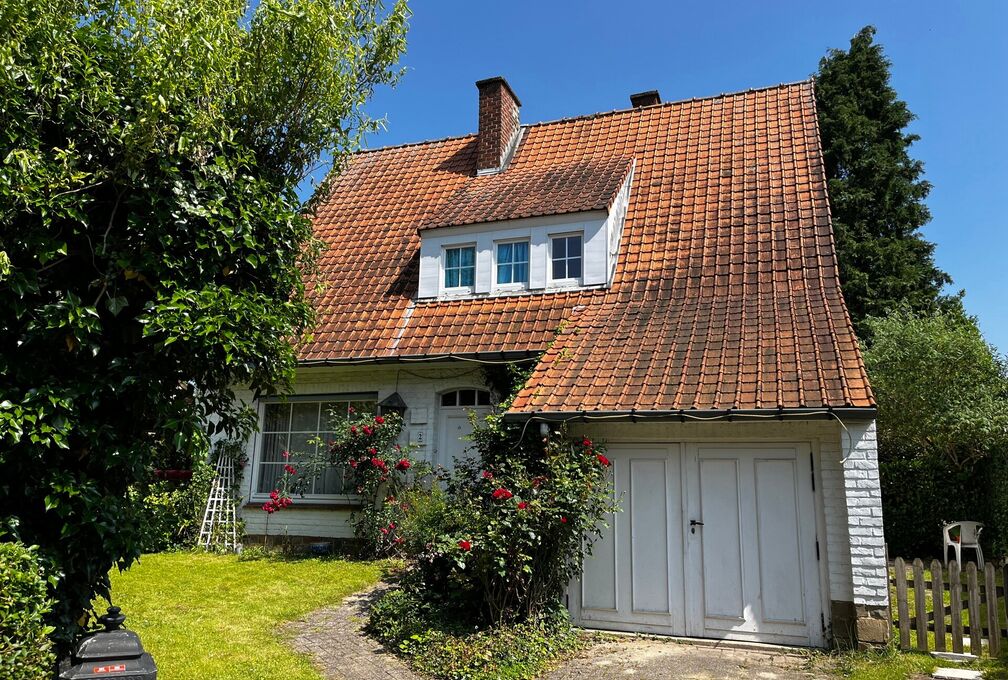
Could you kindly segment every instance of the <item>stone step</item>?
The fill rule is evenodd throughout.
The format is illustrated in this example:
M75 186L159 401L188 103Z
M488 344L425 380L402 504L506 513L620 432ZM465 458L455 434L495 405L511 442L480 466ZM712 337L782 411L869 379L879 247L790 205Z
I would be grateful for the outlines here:
M939 668L934 671L931 677L940 680L980 680L984 677L981 671L958 668Z

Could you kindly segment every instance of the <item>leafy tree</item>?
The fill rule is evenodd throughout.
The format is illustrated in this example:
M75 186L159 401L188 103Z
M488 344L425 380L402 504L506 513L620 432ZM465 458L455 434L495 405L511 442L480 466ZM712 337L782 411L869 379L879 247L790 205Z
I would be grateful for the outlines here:
M379 0L96 0L5 0L0 6L0 353L0 518L17 517L21 539L36 545L59 577L53 619L64 642L94 595L107 595L110 566L127 567L138 556L138 511L127 493L158 451L198 444L209 429L240 436L255 425L248 407L235 404L232 384L247 384L255 391L285 390L296 362L292 344L311 326L312 309L306 294L318 249L295 189L323 157L337 165L374 124L360 109L377 85L393 83L401 72L394 66L405 45L407 10L402 1L387 10Z
M924 555L940 551L939 530L942 520L977 519L989 524L984 537L1000 550L1008 547L1008 376L1004 360L985 342L974 320L958 304L941 311L919 314L904 306L881 318L869 318L866 323L874 340L864 356L879 406L879 453L886 536L893 554Z
M925 200L932 186L923 179L923 164L910 156L910 147L919 137L905 130L915 117L890 84L890 63L880 45L874 42L875 28L867 25L851 40L849 51L832 50L820 61L816 84L816 96L841 281L847 305L859 336L866 337L868 316L881 316L894 306L905 303L915 310L928 310L938 301L942 287L952 279L935 265L932 245L918 231L931 219Z

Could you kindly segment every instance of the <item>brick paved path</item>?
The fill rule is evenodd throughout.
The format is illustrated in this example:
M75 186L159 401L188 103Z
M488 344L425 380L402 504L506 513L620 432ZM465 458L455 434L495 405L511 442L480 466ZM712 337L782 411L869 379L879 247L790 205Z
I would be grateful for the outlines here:
M288 623L284 632L291 636L290 644L296 651L309 654L317 666L328 680L418 680L418 676L411 672L403 662L361 631L371 604L389 588L388 584L379 584L375 588L352 595L344 600L341 605L321 609L309 614L305 619Z

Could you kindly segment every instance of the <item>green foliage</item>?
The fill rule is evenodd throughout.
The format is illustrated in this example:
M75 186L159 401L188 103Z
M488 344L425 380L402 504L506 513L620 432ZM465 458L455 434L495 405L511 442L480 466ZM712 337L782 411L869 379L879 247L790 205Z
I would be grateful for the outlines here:
M849 51L833 50L821 60L816 80L816 96L840 275L847 306L859 335L866 338L865 317L883 315L892 307L903 302L915 310L930 309L939 298L940 289L952 280L934 264L933 244L924 239L918 230L931 219L924 201L932 187L923 178L923 163L910 157L909 150L918 137L905 131L915 117L890 85L890 63L879 44L874 43L875 27L867 26L851 39Z
M403 447L397 443L403 425L401 416L395 413L376 416L355 412L337 426L328 447L328 458L322 461L323 467L334 463L345 467L347 483L363 500L359 508L352 513L350 521L356 535L367 554L381 556L400 554L405 543L401 528L408 505L402 497L407 491L429 488L430 464L411 457L409 447Z
M874 340L864 356L879 407L879 454L886 537L892 554L911 556L939 554L941 523L964 519L983 521L987 525L983 537L985 545L997 555L1008 551L1008 380L1004 361L983 339L975 321L957 306L945 310L920 315L903 307L884 317L866 320Z
M200 461L192 465L192 479L185 481L161 480L137 487L130 491L138 497L142 515L141 548L144 553L160 552L165 550L194 547L199 534L207 499L214 476L214 468L207 463Z
M563 611L555 611L542 617L519 623L483 629L460 625L457 618L424 602L415 594L395 589L385 594L372 608L367 630L384 644L407 657L414 668L430 677L448 680L530 679L540 676L550 665L578 647L578 640Z
M51 642L47 636L53 630L42 622L50 610L52 603L47 594L47 583L40 566L36 547L29 548L18 542L0 542L0 651L0 676L8 680L48 680L52 677L56 659Z
M920 455L935 455L958 467L967 466L1008 442L1008 375L1004 361L984 340L976 322L959 307L927 314L917 314L905 308L898 309L884 318L873 318L866 321L874 340L863 356L879 405L880 445L885 451L905 451Z
M319 248L295 189L323 158L338 166L364 133L376 126L360 109L377 85L396 81L394 63L404 48L407 10L401 1L386 11L378 0L265 0L249 5L241 0L10 0L0 4L0 262L0 517L18 517L24 541L36 544L59 576L53 617L60 640L67 641L94 593L107 593L110 566L126 567L141 552L143 512L127 489L143 480L156 454L179 448L198 449L208 428L241 436L255 425L251 410L235 402L231 385L246 384L255 392L278 392L289 386L296 358L292 345L312 324L312 309L306 296Z

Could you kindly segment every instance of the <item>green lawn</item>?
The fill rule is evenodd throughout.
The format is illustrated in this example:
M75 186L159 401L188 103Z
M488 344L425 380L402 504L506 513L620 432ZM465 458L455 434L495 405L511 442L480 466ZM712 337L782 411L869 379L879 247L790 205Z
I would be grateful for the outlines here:
M339 602L342 598L376 581L382 574L384 563L310 559L285 561L270 559L240 560L236 557L196 553L148 554L124 574L112 574L113 599L127 617L126 627L136 631L159 667L159 676L173 680L255 680L282 676L285 680L320 679L307 658L291 651L280 636L278 627L325 605Z
M914 652L902 653L893 648L877 652L853 652L841 653L834 669L841 675L852 680L901 680L920 675L928 676L938 667L970 668L983 671L985 680L1008 680L1008 667L1004 659L992 659L985 657L979 661L963 665L940 661L928 654Z

